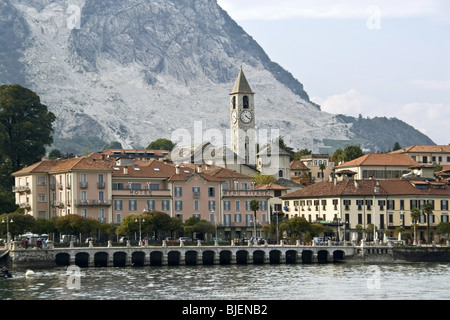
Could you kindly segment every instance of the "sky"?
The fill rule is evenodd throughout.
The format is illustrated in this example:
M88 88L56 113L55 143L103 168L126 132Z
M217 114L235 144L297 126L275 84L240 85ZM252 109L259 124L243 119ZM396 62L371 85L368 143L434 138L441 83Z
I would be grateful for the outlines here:
M437 144L450 144L450 0L444 0L286 0L218 0L219 5L251 36L259 43L272 60L293 74L303 85L311 100L319 104L324 112L369 117L397 117L429 136Z

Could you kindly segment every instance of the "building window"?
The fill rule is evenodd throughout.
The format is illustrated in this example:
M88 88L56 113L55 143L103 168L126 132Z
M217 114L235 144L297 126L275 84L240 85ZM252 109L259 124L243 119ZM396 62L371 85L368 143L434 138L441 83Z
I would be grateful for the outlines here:
M231 209L230 210L231 205L231 201L227 200L228 201L224 201L224 210L226 211L230 211Z
M405 210L404 200L400 200L400 210Z
M104 209L99 209L99 215L98 220L101 222L105 222L105 216Z
M208 207L209 211L214 211L215 209L215 200L209 200L208 203Z
M362 214L358 214L358 224L362 225L363 223Z
M38 179L38 185L42 186L46 185L46 178L43 176L39 176Z
M441 218L441 222L447 223L449 222L448 215L447 213L442 213Z
M240 211L240 202L241 201L237 200L236 199L235 206L236 211Z
M182 197L182 187L175 187L175 196L178 197Z
M158 190L160 189L160 185L156 183L150 183L149 185L149 189L152 190Z
M214 197L215 195L215 188L213 187L209 187L208 190L208 196L210 197Z
M242 220L241 221L242 217L241 214L237 213L234 215L234 220L236 223L240 223Z
M231 214L224 214L224 225L229 227L230 225L231 227Z
M344 208L346 210L350 210L351 200L343 200Z
M169 211L170 209L170 204L169 200L162 200L162 210L165 211Z
M243 99L243 107L244 109L248 109L249 107L249 100L248 96L244 96Z
M121 213L117 213L116 216L116 223L121 223L122 221L122 214Z
M252 226L253 224L253 215L251 214L246 214L246 226Z
M148 200L147 203L147 207L148 211L151 211L155 210L155 200Z
M83 218L87 218L87 209L81 209L81 215Z
M260 210L265 211L267 210L267 201L261 201L260 204Z
M38 211L38 218L43 219L47 218L46 217L46 211Z
M215 223L215 214L214 213L210 213L210 221L211 223Z
M193 187L193 196L195 197L199 197L200 195L200 187Z
M132 211L136 211L137 209L137 200L129 200L129 210Z
M114 202L115 210L121 211L122 209L123 211L123 207L122 200L115 200Z
M199 210L199 200L194 200L194 210L197 211Z
M46 195L45 193L43 194L38 194L38 202L46 202Z
M175 209L176 211L180 211L184 210L181 208L183 207L182 205L182 201L180 200L176 200L175 203Z
M448 200L441 200L441 210L448 210Z

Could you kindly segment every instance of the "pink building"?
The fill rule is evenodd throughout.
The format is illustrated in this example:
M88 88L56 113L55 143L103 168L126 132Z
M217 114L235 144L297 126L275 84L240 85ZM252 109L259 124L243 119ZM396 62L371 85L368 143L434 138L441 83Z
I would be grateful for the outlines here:
M254 215L250 208L250 201L256 199L260 202L260 209L256 214L257 236L261 236L261 227L270 222L268 201L271 197L269 190L255 190L250 177L225 168L209 166L180 165L154 160L144 162L127 158L117 159L105 157L99 154L94 154L89 157L61 160L44 160L13 174L15 182L16 203L25 209L26 213L38 218L50 218L74 214L108 223L119 224L128 215L139 214L145 211L162 211L173 217L178 217L184 221L194 216L218 225L218 237L227 240L254 236Z

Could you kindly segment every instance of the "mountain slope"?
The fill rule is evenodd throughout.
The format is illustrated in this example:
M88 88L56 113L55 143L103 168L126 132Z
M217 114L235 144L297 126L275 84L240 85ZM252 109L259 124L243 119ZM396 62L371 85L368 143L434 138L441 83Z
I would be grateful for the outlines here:
M0 63L13 65L10 69L0 70L0 82L7 83L18 82L38 93L42 100L57 117L55 140L62 146L63 139L91 136L106 142L117 140L125 147L144 147L151 141L161 137L169 138L176 129L184 128L191 132L200 120L204 130L214 128L222 130L224 137L229 126L229 95L241 65L256 96L256 121L259 129L278 129L288 144L300 149L305 148L317 149L324 139L348 140L354 138L351 128L352 124L336 116L320 111L320 107L311 102L301 83L279 65L271 61L262 48L218 6L216 0L87 0L61 0L7 0L1 4L0 22L10 30L10 38L0 38L0 49L4 43L11 44L2 56ZM4 57L10 57L12 64ZM13 70L18 70L15 76Z

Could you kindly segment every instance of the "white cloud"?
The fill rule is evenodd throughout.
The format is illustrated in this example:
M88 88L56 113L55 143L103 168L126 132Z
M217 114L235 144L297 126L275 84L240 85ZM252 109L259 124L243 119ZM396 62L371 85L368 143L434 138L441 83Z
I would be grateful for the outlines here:
M335 114L343 114L357 117L360 113L364 117L395 117L409 124L429 137L437 144L450 144L450 137L448 133L448 128L450 128L450 103L412 103L402 104L386 102L382 102L377 99L363 94L354 89L352 89L347 92L330 96L326 98L312 97L311 100L319 104L323 111Z
M368 19L371 13L367 9L373 6L380 8L382 18L399 18L410 17L437 16L447 15L443 8L448 7L447 0L417 0L413 1L407 0L346 0L342 1L328 0L280 0L276 1L270 0L218 0L219 5L223 8L236 20L276 20L298 18L308 18L319 19L328 18L347 19L349 18Z
M450 80L445 81L429 80L414 80L410 83L416 86L424 89L439 90L450 90Z

